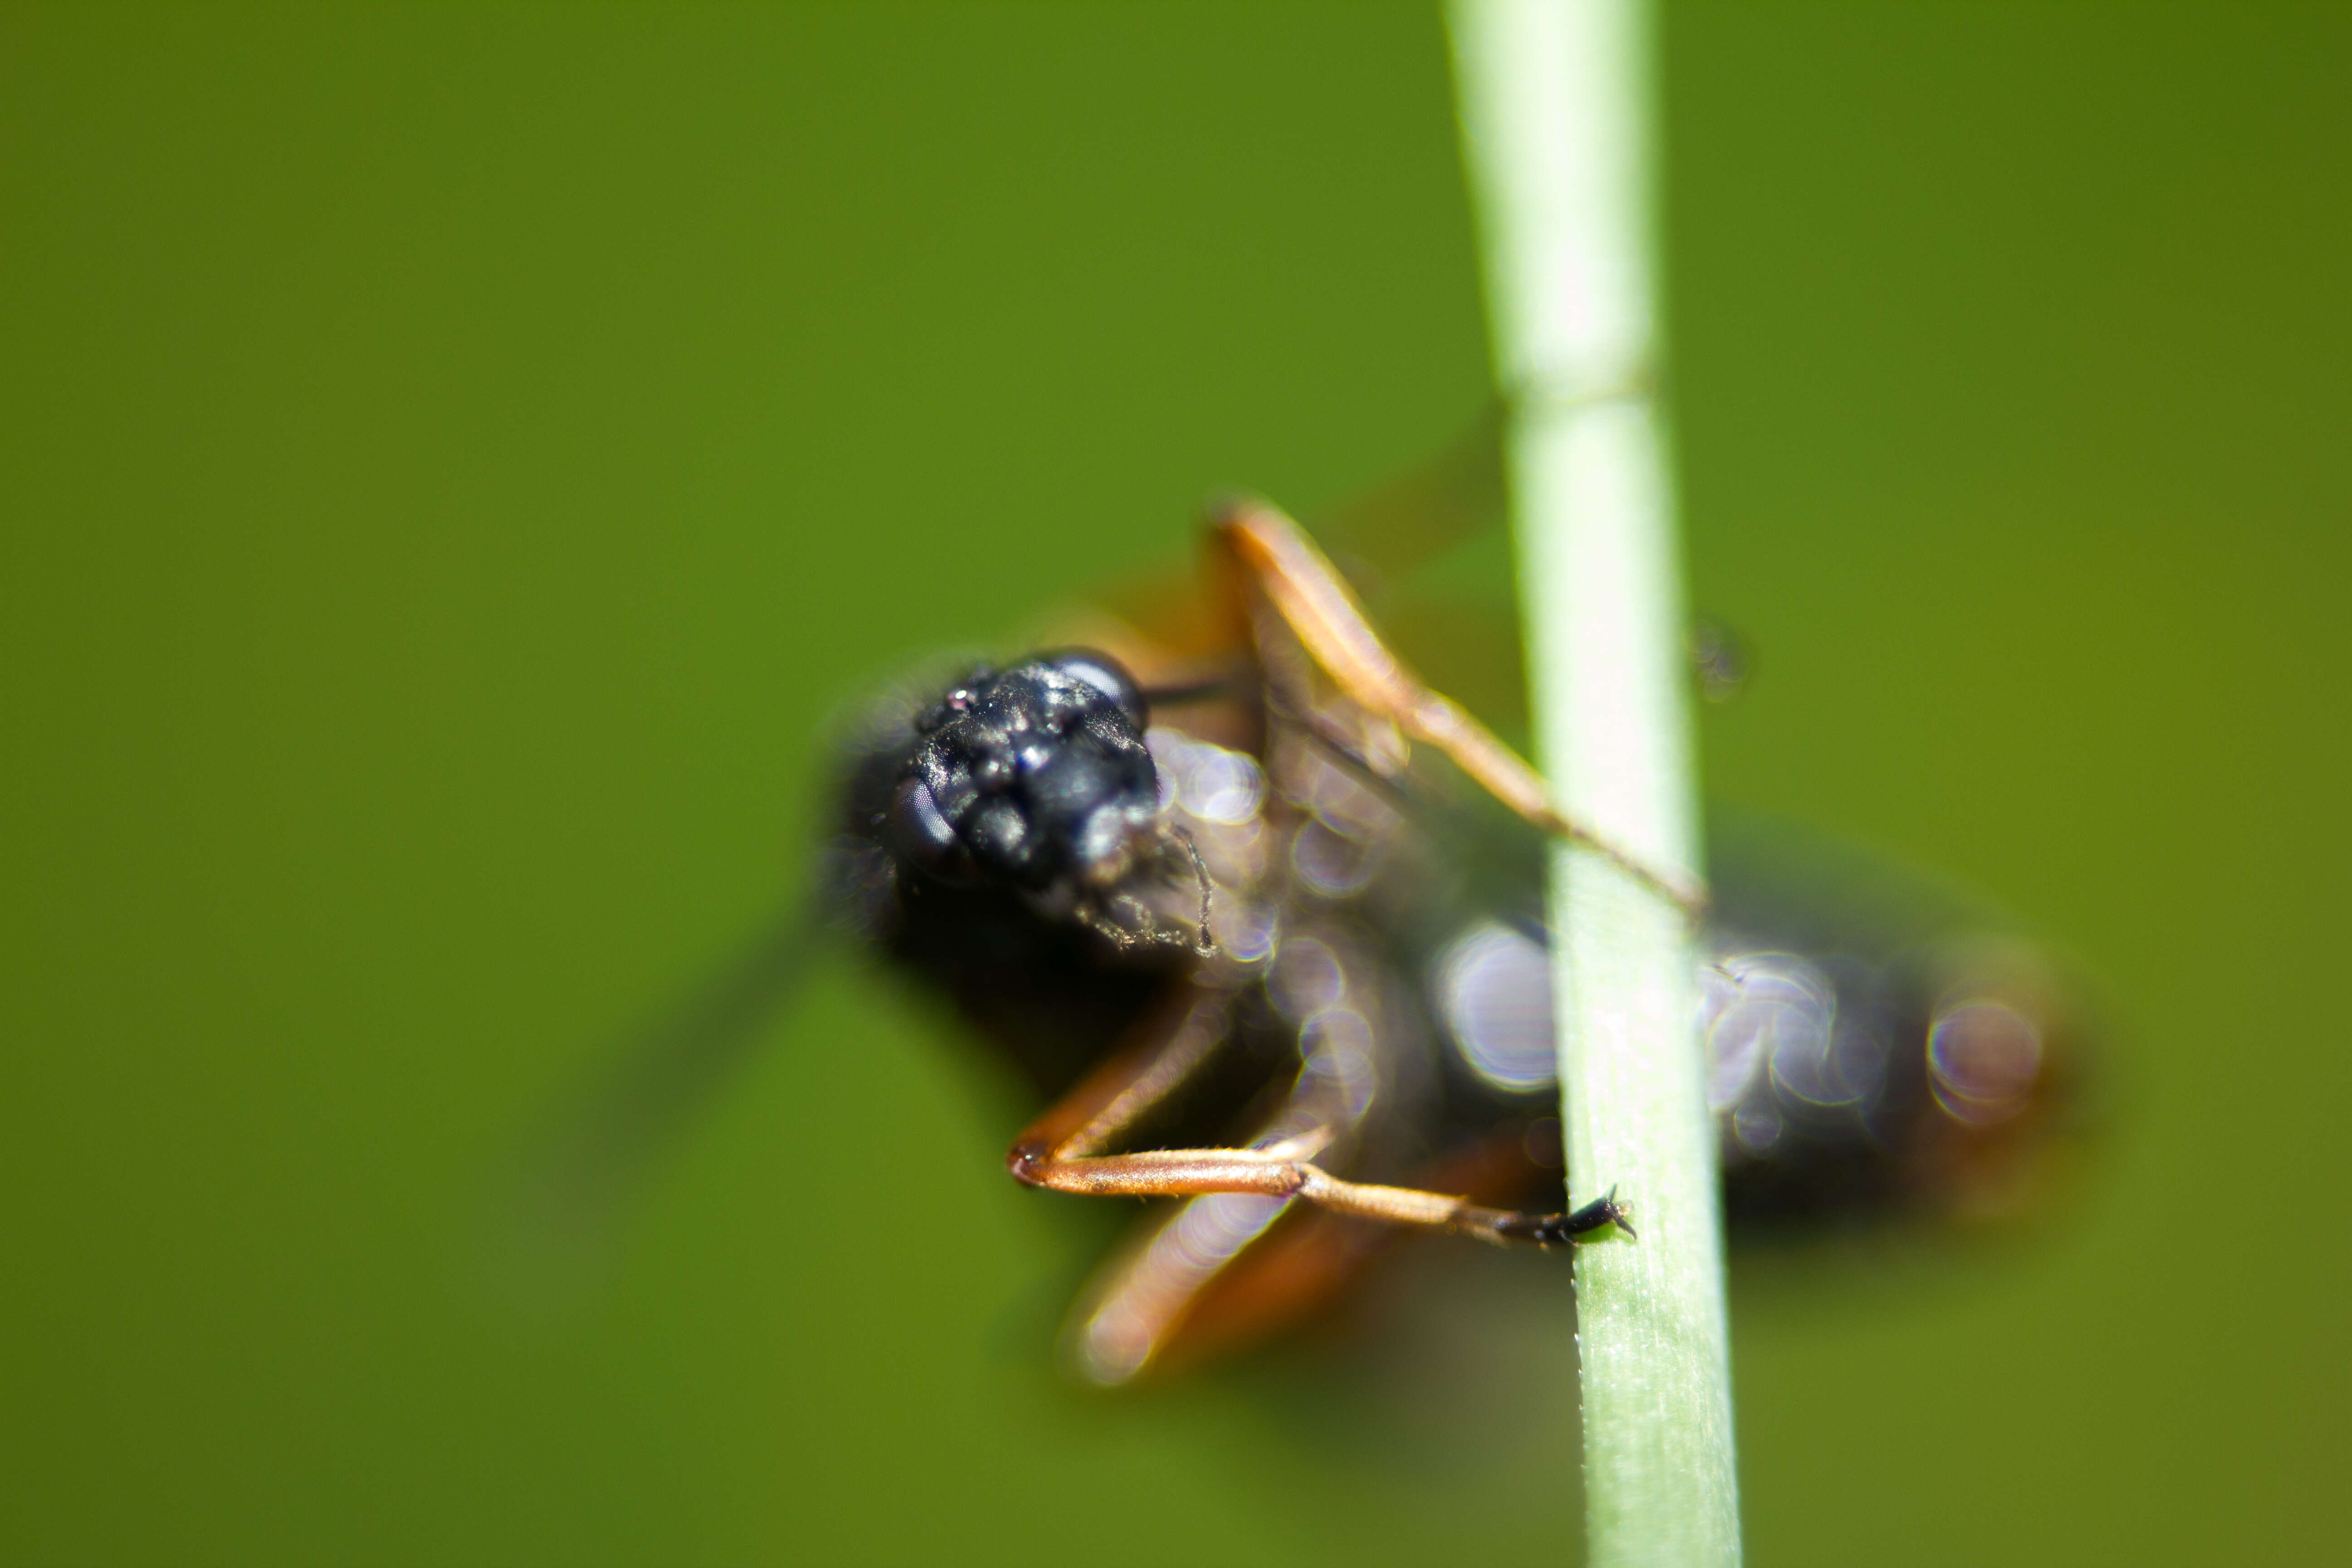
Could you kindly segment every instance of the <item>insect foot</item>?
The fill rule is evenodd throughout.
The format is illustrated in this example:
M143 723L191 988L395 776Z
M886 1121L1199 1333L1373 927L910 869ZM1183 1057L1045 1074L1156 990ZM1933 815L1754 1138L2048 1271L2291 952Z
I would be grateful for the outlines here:
M1510 1240L1528 1242L1545 1248L1600 1238L1594 1234L1613 1227L1630 1239L1638 1239L1627 1209L1618 1202L1614 1188L1606 1195L1567 1214L1544 1215L1512 1215L1496 1226L1497 1233Z

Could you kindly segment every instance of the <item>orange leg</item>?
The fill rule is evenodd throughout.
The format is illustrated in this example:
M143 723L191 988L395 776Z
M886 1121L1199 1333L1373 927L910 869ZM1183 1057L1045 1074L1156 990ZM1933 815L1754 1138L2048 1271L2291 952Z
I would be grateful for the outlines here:
M1008 1170L1025 1184L1075 1194L1127 1197L1241 1194L1298 1199L1340 1213L1387 1222L1458 1231L1496 1243L1564 1244L1612 1226L1632 1231L1612 1194L1566 1215L1518 1213L1475 1205L1461 1196L1342 1180L1311 1163L1321 1141L1309 1136L1268 1148L1162 1150L1123 1153L1103 1152L1121 1133L1192 1081L1225 1038L1233 992L1209 978L1195 978L1124 1048L1045 1112L1017 1140L1007 1156Z
M1232 1353L1292 1327L1327 1308L1379 1260L1400 1233L1397 1228L1261 1196L1218 1194L1191 1199L1139 1236L1101 1269L1069 1323L1066 1346L1081 1372L1095 1383L1117 1384ZM1424 1173L1432 1186L1461 1186L1504 1200L1542 1186L1543 1175L1525 1159L1522 1129L1513 1125L1488 1142L1462 1152Z
M1437 748L1488 793L1530 825L1592 849L1669 897L1695 917L1705 912L1708 899L1704 886L1684 870L1654 867L1596 831L1562 815L1551 803L1549 788L1534 769L1451 700L1428 689L1384 644L1336 568L1296 523L1265 501L1241 500L1225 505L1212 519L1213 536L1343 694L1368 712L1393 723L1405 736Z
M1014 1176L1028 1184L1074 1194L1139 1197L1230 1193L1297 1198L1339 1213L1389 1223L1443 1228L1500 1243L1517 1241L1549 1247L1573 1241L1612 1226L1631 1232L1625 1211L1610 1196L1568 1215L1539 1215L1486 1208L1461 1197L1412 1189L1354 1183L1332 1176L1310 1162L1302 1144L1263 1149L1207 1149L1156 1151L1118 1155L1063 1157L1017 1145L1007 1163Z

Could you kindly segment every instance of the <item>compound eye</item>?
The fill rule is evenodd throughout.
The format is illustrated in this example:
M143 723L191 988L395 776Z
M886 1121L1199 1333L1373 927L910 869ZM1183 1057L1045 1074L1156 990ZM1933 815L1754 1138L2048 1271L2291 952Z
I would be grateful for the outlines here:
M974 874L970 857L928 785L917 777L902 780L894 792L886 824L887 842L896 857L939 880L952 882L969 881Z
M1094 649L1072 648L1045 655L1043 661L1060 673L1090 687L1118 706L1139 728L1147 721L1139 687L1124 667L1109 656Z

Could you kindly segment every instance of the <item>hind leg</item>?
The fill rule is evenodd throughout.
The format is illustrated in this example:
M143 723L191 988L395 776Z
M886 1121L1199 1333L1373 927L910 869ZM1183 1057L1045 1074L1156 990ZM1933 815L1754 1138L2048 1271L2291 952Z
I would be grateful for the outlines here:
M1405 1231L1350 1215L1253 1194L1219 1194L1192 1198L1140 1234L1100 1269L1073 1313L1066 1336L1066 1350L1079 1371L1093 1382L1110 1385L1242 1351L1323 1313L1354 1287ZM1463 1186L1497 1196L1529 1193L1540 1174L1525 1163L1518 1129L1423 1173L1431 1187ZM1606 1200L1570 1216L1528 1216L1530 1230L1549 1224L1564 1237L1591 1233L1612 1220L1623 1226L1623 1213Z
M1631 1231L1612 1196L1563 1215L1520 1213L1477 1205L1460 1195L1345 1180L1312 1163L1326 1140L1315 1132L1284 1138L1271 1146L1107 1152L1150 1112L1192 1082L1228 1036L1234 991L1197 977L1146 1024L1132 1041L1023 1131L1007 1155L1008 1170L1025 1184L1071 1194L1119 1197L1193 1196L1220 1194L1299 1200L1339 1213L1391 1224L1457 1231L1496 1243L1564 1244L1613 1226Z

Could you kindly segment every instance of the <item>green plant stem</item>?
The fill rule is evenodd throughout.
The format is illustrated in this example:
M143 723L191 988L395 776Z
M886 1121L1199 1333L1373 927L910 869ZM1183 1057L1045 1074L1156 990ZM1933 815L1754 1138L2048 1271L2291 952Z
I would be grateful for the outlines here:
M1508 443L1538 755L1565 809L1656 866L1698 867L1672 493L1658 410L1647 197L1648 6L1638 0L1452 0L1451 17L1466 159L1481 225L1496 369L1515 406ZM1616 1185L1639 1227L1639 1243L1606 1242L1580 1250L1579 1331L1590 1561L1596 1563L1735 1564L1739 1548L1714 1142L1694 1020L1695 933L1686 916L1661 895L1587 850L1556 848L1550 891L1563 1103L1572 1196L1581 1201Z

